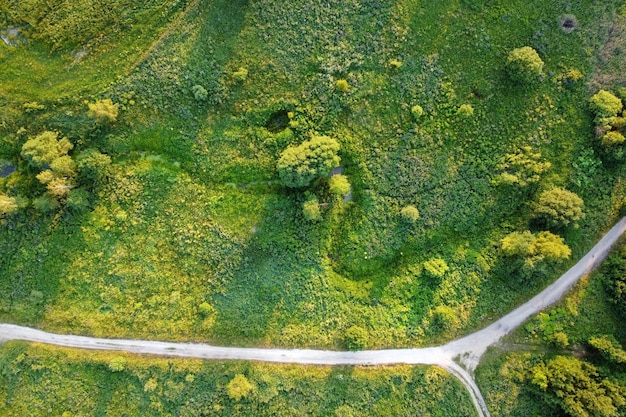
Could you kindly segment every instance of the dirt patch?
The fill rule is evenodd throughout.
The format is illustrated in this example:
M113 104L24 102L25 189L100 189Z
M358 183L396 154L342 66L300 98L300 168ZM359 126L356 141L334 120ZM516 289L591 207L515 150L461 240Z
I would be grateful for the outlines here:
M596 70L591 79L589 85L591 91L594 92L602 88L610 88L626 85L626 17L619 15L616 16L610 29L609 29L607 38L599 52L597 57Z
M8 46L13 47L26 43L26 39L20 32L21 28L17 27L8 27L6 28L0 29L0 37L4 43Z

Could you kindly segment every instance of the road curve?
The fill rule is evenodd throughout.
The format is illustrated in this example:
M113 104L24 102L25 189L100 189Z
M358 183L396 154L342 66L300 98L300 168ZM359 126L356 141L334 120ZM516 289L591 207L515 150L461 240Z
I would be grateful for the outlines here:
M485 328L466 336L441 346L413 349L366 350L354 352L302 349L276 349L221 347L203 344L121 339L108 339L69 335L60 335L11 324L0 324L0 342L12 340L23 340L76 348L121 351L132 353L220 360L249 360L269 362L320 365L365 365L420 364L439 366L457 377L469 391L473 402L480 417L489 417L490 415L480 391L470 373L474 371L486 349L497 342L533 315L558 301L581 277L586 275L604 259L612 246L626 230L626 217L624 217L577 263L557 280L536 296L524 304Z

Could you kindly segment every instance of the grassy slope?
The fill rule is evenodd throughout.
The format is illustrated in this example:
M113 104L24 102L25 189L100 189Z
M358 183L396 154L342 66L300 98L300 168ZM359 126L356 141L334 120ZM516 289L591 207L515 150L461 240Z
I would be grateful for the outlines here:
M123 416L148 415L155 416L333 416L378 416L401 415L440 416L474 416L475 412L467 394L458 381L437 368L400 366L372 368L354 367L309 367L236 362L212 362L195 360L163 359L106 353L96 353L11 342L0 347L0 413L4 416L30 417L56 415ZM227 386L236 374L243 374L254 385L249 394L241 400L230 399ZM110 365L116 361L123 361L123 370L112 371Z
M584 104L587 92L582 84L565 90L554 79L571 66L590 74L594 47L598 47L613 6L582 4L567 11L559 2L509 2L483 7L452 1L427 3L311 2L285 7L279 3L200 2L192 4L130 75L119 65L120 78L107 94L120 101L132 93L135 103L122 113L120 124L104 138L86 139L119 158L129 158L101 191L90 215L33 220L22 218L1 229L3 239L2 318L55 329L104 335L210 340L226 344L343 347L343 331L355 324L367 329L369 347L416 345L457 335L504 312L551 279L564 265L549 269L545 277L527 285L510 284L496 257L493 243L507 231L528 227L530 208L489 185L490 175L500 156L522 143L535 145L555 166L546 182L569 187L586 198L588 215L581 228L566 235L577 256L593 243L592 239L614 219L616 203L622 194L619 170L602 168L595 174L573 171L572 164L589 145L591 126ZM305 139L312 129L340 139L343 163L354 187L354 202L346 207L327 206L322 224L305 224L300 213L301 195L279 189L274 183L273 162L285 145ZM534 89L515 88L506 83L502 69L505 53L526 43L538 48L546 64L547 79ZM273 135L263 128L272 112L285 108L292 109L299 124L292 136ZM442 304L453 308L458 321L444 332L431 325L433 309ZM452 268L441 281L421 274L424 259L443 257ZM556 27L556 17L565 11L577 14L581 28L568 36ZM402 224L397 213L405 204L416 204L423 217L413 229ZM209 102L195 103L189 89L199 83L210 92ZM455 114L462 103L471 103L477 111L468 121ZM410 106L420 103L427 114L417 125L411 118ZM238 83L229 75L241 66L250 70L247 80ZM345 77L352 87L346 95L335 90L334 81ZM160 160L142 159L136 151L166 155ZM98 56L78 67L88 75ZM398 70L386 65L392 57L404 63ZM39 99L49 92L40 88L27 99ZM590 175L583 187L571 182L582 175ZM212 306L202 314L199 305L205 302ZM103 51L102 62L115 65ZM62 53L49 57L62 63ZM59 72L51 65L48 78Z

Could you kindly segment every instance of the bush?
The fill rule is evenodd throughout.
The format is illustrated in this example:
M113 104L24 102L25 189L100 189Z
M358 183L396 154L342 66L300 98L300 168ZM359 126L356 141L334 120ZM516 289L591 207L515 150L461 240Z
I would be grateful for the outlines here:
M108 367L111 371L116 372L121 372L125 370L126 366L126 359L118 356L119 357L114 357L109 363Z
M319 220L321 214L319 204L318 198L314 195L310 196L303 204L303 214L306 220L315 221Z
M350 87L350 86L347 80L343 79L341 79L336 81L335 85L338 91L345 92L349 91Z
M420 119L423 116L424 112L423 108L419 105L415 105L411 108L411 112L413 116L416 121Z
M540 232L535 235L528 231L522 232L512 232L500 240L501 250L505 256L517 256L523 259L526 266L530 267L534 267L536 263L544 260L550 260L555 261L569 258L571 251L562 238L547 231Z
M285 186L295 188L306 187L316 178L328 175L333 168L339 165L340 159L336 154L340 147L337 141L326 136L316 136L309 140L297 146L291 146L287 148L281 153L277 166L278 173L281 180Z
M103 99L105 100L100 100L93 103L87 103L89 109L88 114L89 117L94 119L97 124L103 125L115 122L117 119L119 111L119 104L116 103L114 104L111 99Z
M433 311L433 325L438 329L444 330L452 327L456 320L456 315L454 309L448 306L444 305L438 305Z
M442 278L449 269L448 265L443 259L439 258L433 258L423 263L425 273L426 272L432 276L436 278Z
M338 196L342 196L350 192L351 186L346 176L339 174L332 176L329 180L329 189L332 194Z
M233 79L238 82L242 82L246 80L248 75L248 71L245 67L240 67L239 69L232 74Z
M605 90L600 90L590 98L589 103L590 110L593 112L596 117L596 121L600 121L603 119L615 116L623 109L622 101L620 99L611 93Z
M469 104L462 104L458 109L456 114L462 117L471 117L474 113L474 107Z
M556 187L545 191L540 194L538 202L534 206L534 217L544 222L547 226L564 227L572 225L577 228L577 221L584 217L583 210L584 202L578 195L563 188Z
M400 212L402 219L408 223L414 224L419 218L420 214L416 207L412 205L408 205L408 206L403 207Z
M368 335L366 330L359 326L352 326L348 328L345 334L345 342L347 349L352 351L361 350L367 345Z
M45 213L49 213L57 211L59 207L58 201L48 194L43 195L34 199L32 204L35 209L40 212Z
M247 396L253 388L253 386L246 377L242 374L236 374L234 378L227 384L227 391L230 398L236 401L238 401Z
M194 85L191 89L195 100L198 101L205 101L208 97L208 91L201 85Z
M551 162L540 162L541 157L541 153L533 151L532 147L526 146L511 154L506 154L501 160L498 166L499 174L494 180L494 183L499 184L516 185L522 187L532 184L538 183L541 178L541 175L551 168Z
M540 57L534 49L526 45L525 47L517 48L513 50L508 54L506 66L507 74L512 81L523 84L528 84L537 82L542 73L544 64Z

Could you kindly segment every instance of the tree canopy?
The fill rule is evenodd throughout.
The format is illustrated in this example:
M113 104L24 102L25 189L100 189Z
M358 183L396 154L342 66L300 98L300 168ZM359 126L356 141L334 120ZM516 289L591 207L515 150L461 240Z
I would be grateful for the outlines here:
M66 155L74 147L67 138L58 139L58 132L49 131L45 131L40 134L26 141L22 147L21 155L34 166L41 168L47 165L51 165L55 159Z
M538 81L539 77L542 73L544 63L534 49L528 46L514 49L508 54L506 66L508 76L515 82L523 84L529 84Z
M537 202L534 207L534 217L544 222L549 226L559 227L564 226L566 227L571 225L576 226L578 221L584 217L583 209L584 203L582 199L576 194L560 187L555 187L541 193Z
M548 231L544 231L534 234L528 231L522 232L513 232L504 237L501 241L501 250L505 256L518 256L523 258L526 265L532 267L538 262L545 260L554 261L570 258L571 250L564 242L563 238Z
M327 136L316 136L309 140L304 142L297 146L291 146L285 149L281 154L277 164L277 168L280 179L285 186L293 188L299 188L308 186L314 179L328 175L333 168L339 165L340 159L337 153L340 148L339 142Z

